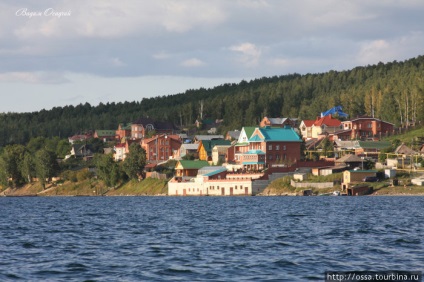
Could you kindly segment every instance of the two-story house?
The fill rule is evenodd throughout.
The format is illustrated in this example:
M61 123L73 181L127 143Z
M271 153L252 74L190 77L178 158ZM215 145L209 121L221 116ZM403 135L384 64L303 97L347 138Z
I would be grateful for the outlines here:
M171 157L173 156L180 147L182 143L178 135L174 135L160 134L161 135L156 135L151 138L142 139L141 144L142 148L144 148L146 152L146 157L149 162L155 163L167 161Z
M360 116L354 119L342 122L343 129L347 131L350 130L350 135L351 139L364 139L374 137L379 137L387 135L392 132L393 132L394 128L394 124L387 122L381 120L373 117L367 116Z
M301 123L299 128L303 138L305 139L316 138L320 135L324 133L334 133L340 131L342 128L342 124L340 120L332 118L331 114L323 117L319 117L315 120L303 120Z
M139 118L131 123L131 139L141 139L146 137L146 135L149 131L153 131L157 134L165 134L172 135L177 132L175 131L177 130L175 126L171 123L170 122L166 122L156 121L150 118Z
M293 162L300 160L301 154L301 145L302 141L300 137L291 126L288 125L283 128L276 128L266 127L262 128L256 127L251 135L250 133L250 129L246 130L245 128L242 129L239 140L235 146L236 163L242 164L245 169L250 170L260 170L275 164L281 164ZM244 138L249 135L250 135L246 143Z

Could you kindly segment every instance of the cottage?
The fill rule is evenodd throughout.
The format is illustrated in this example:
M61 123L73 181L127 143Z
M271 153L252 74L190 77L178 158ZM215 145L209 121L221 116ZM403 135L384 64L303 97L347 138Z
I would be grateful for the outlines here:
M178 150L177 151L174 157L176 158L174 159L179 159L183 158L187 156L191 156L195 159L199 158L198 157L198 150L199 144L197 143L193 144L189 143L191 144L182 144Z
M387 122L381 120L373 117L367 116L358 116L357 118L350 120L342 122L342 128L345 130L350 130L351 135L351 139L364 139L368 138L375 137L381 138L381 136L386 136L391 133L394 129L394 124Z
M199 142L198 152L199 158L200 160L211 161L212 161L212 150L215 146L220 145L227 145L228 147L232 143L228 140L218 139L214 139L212 140L203 140Z
M139 118L131 123L131 138L133 139L137 139L146 138L146 134L153 131L157 134L165 134L174 135L177 130L176 126L170 122L166 122L156 121L150 118Z
M204 167L209 166L209 164L207 161L193 160L181 160L176 163L175 172L176 170L175 176L180 178L185 177L195 177L200 169Z
M334 133L342 129L342 126L340 120L332 118L332 114L323 117L319 117L315 120L303 120L301 123L299 128L303 138L307 139L312 138L318 138L319 135L325 133Z
M374 177L376 177L377 171L373 170L347 170L343 172L343 176L342 189L344 190L350 187L352 183L358 182L362 182L364 178L369 176Z
M120 123L118 126L118 128L115 133L117 139L121 141L131 137L131 123L127 124Z
M348 154L344 156L336 160L335 159L335 164L339 166L345 166L352 169L356 167L362 167L363 161L361 158L353 154Z
M103 141L104 142L110 141L114 141L116 138L116 131L114 130L95 130L94 137L95 138L97 138Z
M272 118L264 117L258 126L263 127L269 126L274 127L284 127L287 125L292 126L290 127L295 128L298 126L297 121L298 123L298 119L296 118L286 118L282 117Z

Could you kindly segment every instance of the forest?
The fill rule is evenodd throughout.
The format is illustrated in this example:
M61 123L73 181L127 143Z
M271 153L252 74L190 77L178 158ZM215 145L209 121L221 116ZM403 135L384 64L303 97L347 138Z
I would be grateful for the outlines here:
M264 116L273 117L279 116L306 119L315 119L320 113L340 104L350 118L367 114L401 126L407 126L412 123L424 122L424 55L404 61L357 67L351 70L302 75L295 74L258 78L253 80L230 84L225 84L209 89L191 89L179 94L149 98L144 98L140 101L112 103L104 103L94 106L87 103L74 106L57 107L30 113L0 113L0 148L12 144L25 144L34 137L52 138L56 136L62 139L76 134L99 129L117 129L119 123L127 123L141 117L148 117L164 121L170 121L182 128L192 125L197 118L224 119L223 125L220 129L221 133L250 125L257 125Z

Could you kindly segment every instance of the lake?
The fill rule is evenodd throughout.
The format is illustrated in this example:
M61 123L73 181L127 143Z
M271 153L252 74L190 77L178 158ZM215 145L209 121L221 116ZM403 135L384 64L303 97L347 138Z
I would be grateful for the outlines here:
M325 271L360 271L409 270L422 271L424 263L424 197L382 197L34 197L0 198L0 281L241 281L323 281Z

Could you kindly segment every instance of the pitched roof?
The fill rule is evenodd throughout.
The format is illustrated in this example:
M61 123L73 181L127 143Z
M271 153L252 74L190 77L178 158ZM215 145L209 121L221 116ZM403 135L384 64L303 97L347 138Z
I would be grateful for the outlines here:
M237 130L233 131L229 131L228 130L227 135L234 139L238 139L239 137L241 132Z
M417 152L412 149L404 144L402 144L396 148L395 153L398 154L417 154Z
M179 163L184 169L198 169L202 168L206 166L209 166L209 164L207 161L195 160L180 160Z
M259 129L264 137L266 142L273 141L277 141L298 142L302 142L302 140L299 135L298 135L294 129L288 126L289 127L279 128L275 128L267 127L261 128Z
M203 140L201 141L204 148L207 153L208 156L210 156L212 151L213 147L217 145L231 145L231 142L228 140L216 139L218 140ZM200 149L200 146L199 147Z
M256 127L251 126L247 126L242 128L244 129L244 130L248 139L251 137L254 132L256 128Z
M362 159L359 157L353 154L348 154L334 161L337 163L341 163L358 162L362 162Z
M310 126L314 125L315 120L303 120L303 124L304 123L306 127L312 127Z
M187 144L182 144L181 147L182 149L191 150L197 150L199 145L198 143L191 143Z
M340 126L341 125L341 121L337 119L333 119L331 115L329 115L320 118L316 120L315 119L314 125L316 126L320 126L324 125L334 127Z

